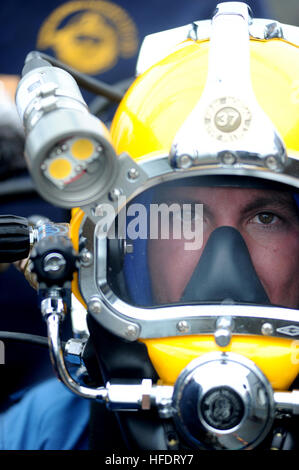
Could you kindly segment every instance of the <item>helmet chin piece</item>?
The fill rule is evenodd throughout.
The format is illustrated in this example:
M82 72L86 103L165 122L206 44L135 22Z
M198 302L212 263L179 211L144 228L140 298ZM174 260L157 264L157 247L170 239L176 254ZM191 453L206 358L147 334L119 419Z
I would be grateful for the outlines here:
M214 230L210 236L200 259L182 296L181 301L186 302L195 301L204 302L208 301L225 302L229 300L236 303L243 302L247 303L266 304L270 303L269 299L259 279L255 270L246 244L242 236L238 230L229 226L223 226Z

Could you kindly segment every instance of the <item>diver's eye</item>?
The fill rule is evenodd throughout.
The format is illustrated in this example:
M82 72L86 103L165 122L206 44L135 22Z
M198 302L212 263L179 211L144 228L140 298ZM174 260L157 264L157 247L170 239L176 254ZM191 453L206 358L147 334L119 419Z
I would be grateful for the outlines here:
M277 221L278 217L272 213L268 212L262 212L264 213L260 213L254 217L254 221L260 224L269 225L274 223Z

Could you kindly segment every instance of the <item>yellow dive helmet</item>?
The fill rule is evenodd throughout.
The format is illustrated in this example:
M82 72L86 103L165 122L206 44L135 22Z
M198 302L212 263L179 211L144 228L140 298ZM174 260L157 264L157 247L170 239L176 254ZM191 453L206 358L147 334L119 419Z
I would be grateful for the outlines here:
M78 249L84 245L86 258L73 285L74 294L87 307L89 331L106 384L105 399L114 409L149 408L156 403L160 419L173 422L183 445L202 448L239 449L257 447L269 434L276 413L298 413L299 403L297 392L291 389L299 371L298 341L299 337L298 294L299 238L297 196L299 185L299 29L268 20L252 19L246 4L237 2L219 3L211 21L197 21L190 25L148 36L142 46L137 66L137 77L120 104L112 123L109 144L107 130L97 131L94 122L85 122L79 138L71 121L67 121L70 156L61 145L59 154L49 152L53 139L38 152L46 156L39 160L34 177L45 187L44 196L59 205L74 208L71 229L72 242ZM38 153L33 136L26 148L29 158ZM114 389L110 382L127 379L127 388ZM141 380L143 389L139 396L131 381ZM149 443L150 448L165 448ZM282 260L291 262L286 269Z

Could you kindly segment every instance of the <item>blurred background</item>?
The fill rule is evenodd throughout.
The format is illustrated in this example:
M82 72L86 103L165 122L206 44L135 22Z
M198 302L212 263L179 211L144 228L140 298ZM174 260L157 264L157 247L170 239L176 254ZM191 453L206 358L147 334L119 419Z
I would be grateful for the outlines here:
M151 0L144 2L137 0L48 0L44 2L37 0L1 0L0 5L0 200L0 214L12 214L27 217L34 214L45 216L56 222L66 222L69 218L69 213L44 202L36 192L28 174L23 156L24 136L15 110L14 96L26 55L33 50L44 52L81 71L105 82L118 85L134 76L138 52L144 36L159 31L187 24L194 20L210 18L218 1L214 0ZM0 330L16 331L45 335L46 329L37 305L37 295L24 278L13 266L0 267ZM0 392L0 406L8 406L16 397L19 391L52 373L47 351L39 350L36 346L7 343L5 347L5 364L0 364L1 383ZM299 26L299 0L247 0L255 17L272 19ZM93 113L101 108L101 118L106 122L102 98L97 98L81 90ZM65 333L67 338L70 325L66 322Z

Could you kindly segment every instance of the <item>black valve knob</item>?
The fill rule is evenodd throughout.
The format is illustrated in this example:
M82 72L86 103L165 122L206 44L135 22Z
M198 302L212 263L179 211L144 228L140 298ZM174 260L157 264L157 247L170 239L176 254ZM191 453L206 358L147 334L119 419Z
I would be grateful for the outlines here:
M0 215L0 263L9 263L26 258L29 254L30 250L30 228L27 219L18 216L8 215Z
M36 273L38 282L43 283L48 287L56 285L57 286L63 286L67 281L71 281L77 268L78 257L69 239L63 236L53 235L45 238L36 243L32 249L30 258L33 264L32 271Z

